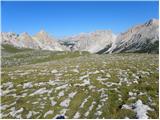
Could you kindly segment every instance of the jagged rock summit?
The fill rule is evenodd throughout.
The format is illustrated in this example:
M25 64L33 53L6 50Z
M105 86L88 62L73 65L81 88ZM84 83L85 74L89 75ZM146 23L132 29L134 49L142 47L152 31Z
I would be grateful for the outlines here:
M25 32L19 35L14 33L9 32L7 33L1 33L2 39L2 44L8 44L12 45L16 47L25 48L40 49L45 50L58 51L62 51L66 50L64 46L60 45L56 38L52 37L53 36L48 35L48 33L43 30L41 30L41 31L36 34L37 35L31 36L27 33Z
M5 33L1 33L2 43L3 44L9 44L15 46L15 47L28 48L47 50L56 51L64 51L68 50L75 51L87 51L93 53L100 53L98 54L105 53L110 53L131 52L143 52L154 53L158 53L159 49L159 20L155 19L152 19L147 22L143 24L139 25L136 25L129 29L127 31L116 36L112 31L108 30L98 30L94 32L87 33L83 33L63 38L60 42L58 39L50 35L46 32L42 30L35 35L34 36L30 36L29 34L25 32L19 35L15 33L11 32Z
M39 47L43 49L44 50L60 51L64 51L65 50L63 46L61 46L57 40L57 39L52 36L51 36L46 32L43 30L41 30L41 31L36 34L36 35L32 37L39 45Z

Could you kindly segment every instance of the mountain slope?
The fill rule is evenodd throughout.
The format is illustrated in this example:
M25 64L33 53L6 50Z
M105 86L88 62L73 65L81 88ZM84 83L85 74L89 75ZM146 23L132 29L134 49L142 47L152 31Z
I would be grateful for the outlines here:
M39 46L35 40L33 40L31 36L30 37L28 33L23 33L19 35L17 39L18 39L17 45L18 43L19 47L27 48L31 48L38 49L39 47Z
M129 52L145 52L152 53L150 52L158 53L159 49L159 21L155 19L152 19L150 20L144 24L135 26L128 30L128 31L117 36L116 40L113 43L110 49L104 53L112 53Z
M67 50L66 48L58 43L57 39L54 38L50 36L44 31L41 31L34 36L33 37L28 35L28 33L23 33L19 35L18 35L15 33L7 32L9 33L1 33L2 39L2 44L7 44L15 46L13 47L25 48L40 49L45 50L58 51L62 51Z
M61 41L57 41L57 38L54 37L49 35L43 30L40 31L40 32L33 36L28 35L27 33L23 33L19 35L16 34L11 32L5 33L1 33L2 39L2 44L7 44L15 46L13 47L28 48L45 50L58 51L70 51L68 50L75 51L87 51L91 53L96 53L100 54L105 53L111 53L132 52L141 52L154 53L158 53L159 49L159 20L155 19L152 19L147 22L141 25L138 25L134 26L127 31L118 35L117 36L110 31L108 30L100 30L93 32L87 33L83 33L76 35L68 37L62 38Z
M55 38L50 36L43 30L42 30L34 36L32 37L38 44L40 48L44 50L59 51L64 51L64 48L59 44Z
M114 41L116 37L111 31L104 30L100 30L98 31L97 31L89 33L82 33L78 35L73 36L66 38L65 37L65 41L67 41L71 43L74 43L75 44L73 48L74 50L87 51L92 52L90 53L95 53L101 50L108 45L111 45L113 41Z

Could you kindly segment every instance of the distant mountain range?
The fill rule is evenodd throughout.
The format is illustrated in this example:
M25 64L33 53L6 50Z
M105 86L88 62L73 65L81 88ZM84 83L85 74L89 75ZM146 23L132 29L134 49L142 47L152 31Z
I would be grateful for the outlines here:
M100 53L98 54L105 53L110 53L131 52L139 52L158 53L159 49L159 20L155 19L152 19L141 25L138 25L134 26L127 31L118 35L115 35L112 31L106 30L101 30L89 33L83 33L81 34L68 37L64 37L63 39L59 40L55 37L51 36L43 30L40 31L40 32L33 36L31 36L27 33L26 32L19 35L15 33L9 32L6 33L4 32L1 33L2 44L7 44L15 46L13 47L26 48L39 49L43 50L60 51L87 51L93 53Z
M68 49L64 46L60 45L60 44L57 40L57 39L49 35L45 31L41 30L40 32L33 36L31 36L27 33L26 32L19 35L15 33L10 32L6 33L2 33L1 36L2 34L2 44L7 44L15 46L13 47L25 48L40 49L44 50L59 51L63 51Z

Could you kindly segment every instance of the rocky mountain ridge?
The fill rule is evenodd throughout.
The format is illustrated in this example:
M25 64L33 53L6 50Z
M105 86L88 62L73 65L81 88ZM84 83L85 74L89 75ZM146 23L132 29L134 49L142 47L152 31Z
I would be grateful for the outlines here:
M106 52L106 53L110 52L109 53L115 52L113 53L126 52L157 52L159 51L158 47L159 43L159 21L155 19L152 19L150 20L144 24L140 25L137 25L133 27L127 31L118 35L115 41L114 43L113 41L111 48L107 51Z
M26 32L19 35L15 33L10 32L6 33L2 32L1 35L2 40L2 44L9 44L15 46L15 47L26 48L38 49L56 51L64 51L68 50L73 51L87 51L93 53L110 53L131 52L146 52L150 53L151 52L158 53L159 49L159 20L155 19L152 19L143 24L134 26L126 31L126 32L120 34L116 36L112 31L108 30L100 30L93 32L87 33L83 33L63 38L62 40L58 40L58 39L54 37L49 35L48 33L43 30L42 30L35 35L31 36L27 33Z
M10 32L8 33L1 33L2 43L3 44L7 44L12 45L16 47L22 48L26 48L39 49L43 50L60 51L64 51L68 49L64 46L60 45L60 44L57 40L57 39L49 35L43 30L40 31L40 32L33 36L31 36L27 33L26 32L19 35L15 33Z
M115 40L116 36L116 35L111 32L113 31L105 30L100 30L98 31L87 33L80 34L66 38L65 37L65 41L69 41L71 43L76 44L73 46L73 50L88 51L92 53L95 53L99 51L105 47L107 45L111 46L112 42Z

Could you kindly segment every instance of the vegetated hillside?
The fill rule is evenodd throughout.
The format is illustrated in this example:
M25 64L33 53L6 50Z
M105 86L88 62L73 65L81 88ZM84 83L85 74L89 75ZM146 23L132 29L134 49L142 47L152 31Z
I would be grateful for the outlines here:
M72 52L66 51L55 51L43 50L39 50L24 48L18 48L11 45L10 45L4 44L6 45L2 45L1 52L2 53L1 64L3 67L8 66L21 65L30 64L34 64L38 63L51 61L56 60L67 58L71 58L90 54L87 52L82 52L76 51Z
M5 44L1 44L1 51L2 55L5 54L13 54L14 53L28 51L33 49L26 48L22 48L14 47L13 45Z
M84 50L74 49L73 45L78 44L74 42L69 41L65 42L66 46L70 46L73 48L73 52L65 51L56 51L49 49L48 45L50 45L50 37L42 31L35 37L39 39L31 38L37 40L41 43L46 40L41 46L42 49L32 49L29 47L25 47L17 46L17 44L22 45L31 43L26 41L16 42L17 36L12 34L8 34L5 39L8 41L2 41L1 50L2 55L1 60L1 92L0 90L1 102L0 109L1 111L0 118L33 118L57 118L57 116L63 116L66 118L90 118L94 119L103 118L109 119L116 118L130 118L139 119L154 118L159 119L159 56L158 54L146 54L149 53L157 53L158 47L159 36L157 36L157 21L153 20L143 25L135 27L127 32L122 34L112 43L107 44L104 48L96 53L114 53L112 54L104 54L100 55L96 54L91 54L88 52L81 52ZM91 47L85 46L85 49L89 50L95 45L90 43ZM98 50L103 43L103 40L94 50ZM94 33L90 35L96 35L99 39L99 35ZM28 38L26 34L22 37ZM122 52L133 52L131 53L120 53ZM146 53L135 53L137 52L148 52ZM44 40L39 40L41 37ZM88 43L83 41L82 43Z
M1 117L6 119L11 118L55 118L60 115L64 116L66 118L122 118L159 118L159 88L158 90L159 81L158 54L139 54L135 53L121 54L104 54L102 55L90 54L82 52L55 52L47 51L25 50L20 52L16 50L16 51L6 55L2 55L1 87Z

